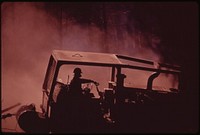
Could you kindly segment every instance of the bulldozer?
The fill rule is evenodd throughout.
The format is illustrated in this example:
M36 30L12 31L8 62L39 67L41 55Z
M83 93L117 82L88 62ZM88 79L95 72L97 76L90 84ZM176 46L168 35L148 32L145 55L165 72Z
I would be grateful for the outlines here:
M161 63L129 56L118 54L105 53L87 52L60 50L53 50L50 56L42 88L43 88L42 95L41 112L36 112L34 104L27 105L20 108L16 115L17 121L21 129L28 133L127 133L140 132L144 131L148 132L164 128L160 125L168 121L167 113L171 113L175 108L181 94L179 82L181 73L180 66ZM72 77L72 70L77 67L83 70L84 77L89 77L98 81L99 85L95 85L90 83L82 85L82 97L75 97L69 93L70 85L70 80Z

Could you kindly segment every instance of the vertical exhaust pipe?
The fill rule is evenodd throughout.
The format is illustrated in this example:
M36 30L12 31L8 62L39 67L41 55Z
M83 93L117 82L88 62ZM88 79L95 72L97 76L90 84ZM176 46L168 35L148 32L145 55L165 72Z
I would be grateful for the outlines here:
M147 90L152 90L152 88L153 80L159 76L160 72L159 71L157 72L153 72L153 73L148 79L147 86Z

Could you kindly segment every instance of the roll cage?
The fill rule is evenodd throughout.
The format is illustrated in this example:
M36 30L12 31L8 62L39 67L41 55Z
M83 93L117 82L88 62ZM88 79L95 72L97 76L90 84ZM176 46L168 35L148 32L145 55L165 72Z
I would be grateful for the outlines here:
M125 101L126 97L130 96L132 92L153 93L171 93L175 94L179 93L179 85L175 88L171 88L166 91L159 89L155 90L153 84L153 80L161 74L169 74L177 76L179 82L181 70L180 72L180 66L161 63L153 62L153 61L136 58L123 55L115 54L104 53L84 52L72 51L58 50L54 50L51 55L49 61L43 85L43 96L42 103L41 107L46 117L50 117L51 113L51 106L53 99L54 92L58 78L58 74L61 66L64 65L90 66L93 67L106 67L111 69L110 76L110 80L108 80L108 89L113 90L114 96L115 104L119 104ZM126 69L131 70L150 72L151 74L146 81L146 86L142 88L134 87L128 87L124 85L124 80L127 76L121 71Z

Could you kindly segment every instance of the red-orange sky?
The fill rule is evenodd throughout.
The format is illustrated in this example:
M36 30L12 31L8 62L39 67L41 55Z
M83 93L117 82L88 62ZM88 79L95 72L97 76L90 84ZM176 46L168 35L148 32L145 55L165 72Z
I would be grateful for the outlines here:
M194 28L192 19L190 23L191 31L185 23L189 20L184 20L185 17L197 19L190 14L196 13L197 6L192 2L187 6L183 4L179 7L179 3L175 4L172 3L167 5L163 4L139 3L120 3L100 4L102 7L94 3L81 4L73 3L56 3L16 2L5 2L1 4L1 46L2 52L1 57L2 71L1 96L2 110L19 102L23 104L35 103L38 110L40 109L39 106L42 102L42 86L50 54L53 49L62 49L76 51L88 51L97 52L116 53L138 57L155 61L166 62L183 65L184 60L180 59L185 54L180 48L184 42L184 33L178 33L175 29L181 30L184 27L190 33ZM16 122L14 117L2 120L2 128L16 129L16 132L21 131L19 127L16 128ZM195 52L193 57L184 57L187 61L197 57ZM178 18L178 22L187 21L182 25L178 25L177 20L170 20ZM192 48L183 47L184 50L188 50L192 54ZM15 113L18 107L7 112ZM186 43L194 40L187 39L186 37ZM166 19L169 23L164 23ZM192 9L194 9L190 12L186 12ZM196 39L196 33L193 37ZM181 12L185 11L186 15ZM192 63L190 65L196 65Z

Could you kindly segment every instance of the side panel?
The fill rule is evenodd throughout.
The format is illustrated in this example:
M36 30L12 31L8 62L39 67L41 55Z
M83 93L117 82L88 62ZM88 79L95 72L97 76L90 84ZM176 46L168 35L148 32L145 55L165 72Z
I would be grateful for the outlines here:
M52 86L53 79L55 72L56 67L57 63L56 65L56 60L54 59L52 55L51 54L49 61L46 73L45 78L43 85L43 95L42 104L41 106L42 110L46 117L48 116L49 104L50 91Z
M47 69L46 76L45 74L45 79L43 85L43 89L46 90L50 90L52 83L54 75L54 74L56 67L56 62L52 55L51 55Z

